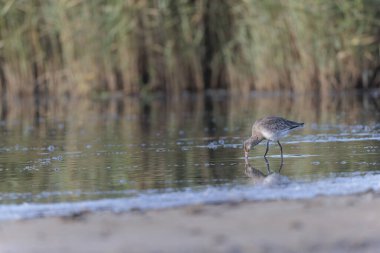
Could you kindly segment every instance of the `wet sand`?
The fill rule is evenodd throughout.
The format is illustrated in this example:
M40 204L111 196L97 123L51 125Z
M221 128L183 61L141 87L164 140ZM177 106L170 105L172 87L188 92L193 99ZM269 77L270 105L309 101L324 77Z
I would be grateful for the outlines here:
M0 253L39 252L60 252L64 253L75 252L177 252L266 252L380 252L380 194L372 192L358 195L334 197L320 197L308 200L224 203L213 205L199 205L161 210L141 211L137 210L118 214L105 212L101 213L81 213L68 217L55 217L16 221L0 221Z

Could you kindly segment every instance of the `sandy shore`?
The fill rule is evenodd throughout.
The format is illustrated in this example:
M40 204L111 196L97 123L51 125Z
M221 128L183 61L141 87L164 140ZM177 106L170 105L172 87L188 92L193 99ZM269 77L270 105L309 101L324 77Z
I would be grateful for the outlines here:
M202 205L144 212L136 211L119 214L107 213L85 213L67 217L43 218L19 221L6 221L0 223L0 253L41 252L92 252L217 252L334 252L380 252L380 197L378 193L369 192L362 195L334 197L320 197L310 200L225 203L218 205Z

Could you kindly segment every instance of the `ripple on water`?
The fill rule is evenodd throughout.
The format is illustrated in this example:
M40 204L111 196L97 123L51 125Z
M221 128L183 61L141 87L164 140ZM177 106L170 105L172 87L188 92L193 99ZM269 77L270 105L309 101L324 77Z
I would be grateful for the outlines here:
M34 217L42 215L63 215L82 210L102 210L121 211L136 208L161 208L188 204L247 199L251 200L293 198L307 198L319 195L347 194L371 189L378 190L380 179L376 171L380 171L379 154L380 126L377 122L379 114L377 108L360 104L368 99L361 99L354 103L347 102L345 98L338 111L309 112L307 106L299 112L299 104L294 104L295 114L288 113L289 106L267 107L269 100L257 97L253 100L235 104L224 98L208 108L190 101L174 107L146 101L143 107L133 108L131 103L126 103L126 107L119 112L119 105L110 106L108 110L97 110L98 105L85 106L86 110L58 120L48 117L61 115L47 112L40 127L24 118L14 125L6 122L1 130L2 141L0 147L0 219ZM249 134L253 117L269 111L287 114L288 119L296 119L305 116L306 127L301 131L293 133L283 140L284 148L284 167L279 174L252 173L249 177L244 170L242 144ZM266 142L262 141L250 154L250 161L261 171L266 171L266 164L263 158ZM273 171L279 171L280 156L279 147L274 143L269 152L268 159ZM321 110L334 108L334 106L320 106ZM316 123L306 123L307 119L315 119ZM337 104L335 96L331 105ZM359 171L375 171L372 173L363 173ZM266 108L262 112L257 108Z

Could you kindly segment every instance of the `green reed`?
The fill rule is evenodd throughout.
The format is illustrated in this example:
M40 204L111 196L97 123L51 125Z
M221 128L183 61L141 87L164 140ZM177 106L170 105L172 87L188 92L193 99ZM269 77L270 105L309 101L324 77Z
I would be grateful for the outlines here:
M283 89L301 92L311 90L326 91L332 89L379 86L379 49L380 5L377 0L330 1L326 0L270 0L266 1L254 0L222 1L204 0L165 0L155 1L93 0L89 1L79 0L0 0L0 90L13 94L55 94L88 95L106 92L121 91L129 94L159 91L177 93L187 90L199 91L207 89L227 89L233 92L246 92L253 89L270 91Z

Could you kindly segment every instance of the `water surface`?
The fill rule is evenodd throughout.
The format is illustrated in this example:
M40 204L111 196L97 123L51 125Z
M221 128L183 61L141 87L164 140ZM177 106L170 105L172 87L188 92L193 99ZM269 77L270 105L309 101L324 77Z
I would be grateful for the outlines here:
M143 98L120 97L101 100L48 100L36 105L33 100L9 100L1 104L0 133L0 219L68 214L82 210L129 210L133 208L157 208L196 203L246 199L258 200L288 198L307 198L322 194L345 194L379 188L380 170L380 94L377 90L365 93L346 93L324 96L263 93L242 97L223 94L187 95L176 98L153 97ZM277 145L271 144L267 163L263 158L266 142L262 143L250 152L249 166L245 165L241 143L249 136L252 123L256 119L268 115L278 115L293 120L305 123L305 127L292 133L282 141L284 152L284 164L280 171L280 151Z

